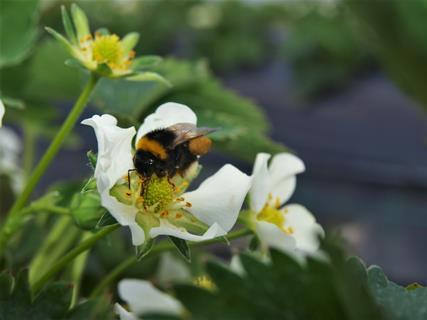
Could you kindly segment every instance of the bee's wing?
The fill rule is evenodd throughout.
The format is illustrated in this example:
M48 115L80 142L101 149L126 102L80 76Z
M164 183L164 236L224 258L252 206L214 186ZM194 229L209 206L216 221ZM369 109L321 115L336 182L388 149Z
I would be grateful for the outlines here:
M174 148L178 145L187 141L213 132L218 130L218 128L213 128L203 127L199 128L193 124L189 123L178 123L167 128L175 133L176 137L171 147Z

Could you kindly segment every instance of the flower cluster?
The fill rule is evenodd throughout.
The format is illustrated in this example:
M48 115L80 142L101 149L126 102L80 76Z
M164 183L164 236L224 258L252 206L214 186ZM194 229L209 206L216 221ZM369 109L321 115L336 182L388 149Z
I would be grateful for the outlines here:
M96 115L89 119L85 119L82 123L93 127L98 141L98 156L95 172L95 176L102 203L119 223L130 228L134 245L142 245L146 240L162 235L168 235L191 241L202 241L225 235L234 226L246 195L251 185L251 178L233 166L228 164L224 166L216 173L202 182L197 189L189 192L186 191L190 183L196 176L200 167L196 161L184 176L177 175L173 177L152 177L147 185L142 189L142 181L136 173L132 173L128 182L128 170L133 168L133 150L132 141L136 132L135 128L121 128L117 126L117 120L111 115ZM158 129L165 128L178 123L196 124L197 118L191 109L186 106L175 103L166 103L158 108L156 112L145 119L138 131L136 141L147 133Z
M104 29L99 29L93 35L90 31L88 20L84 12L76 4L72 4L71 9L71 18L64 6L62 9L62 18L67 38L47 26L46 30L50 33L61 43L62 43L79 65L101 76L112 78L121 78L125 77L130 80L148 80L153 79L166 81L156 74L147 72L139 72L138 67L143 60L136 61L134 48L139 40L139 33L133 32L126 35L121 39L115 34L110 34L108 30ZM150 58L150 62L159 60Z
M242 212L242 219L259 237L262 248L273 247L287 252L299 258L317 251L319 245L318 237L323 235L323 229L315 220L312 214L301 205L293 204L283 206L293 193L296 183L296 174L303 172L305 168L303 162L292 154L284 153L274 156L268 168L269 154L261 153L257 156L252 175L248 176L233 166L226 164L216 173L202 182L197 189L188 192L187 188L201 169L197 160L183 175L177 174L172 177L159 177L155 174L146 182L134 171L129 174L128 170L134 168L133 157L138 141L148 133L178 124L197 125L197 118L193 111L185 105L174 103L165 103L145 119L137 133L134 127L124 128L117 126L117 119L110 115L96 115L83 121L83 124L93 127L98 141L98 157L94 174L101 199L101 203L121 225L128 226L131 231L133 244L137 246L160 235L167 235L191 241L202 241L225 235L235 225L245 198L249 192L249 210Z

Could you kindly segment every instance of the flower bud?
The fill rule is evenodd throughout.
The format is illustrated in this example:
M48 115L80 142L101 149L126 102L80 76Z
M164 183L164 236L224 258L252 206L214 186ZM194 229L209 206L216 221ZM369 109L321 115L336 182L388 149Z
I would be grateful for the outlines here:
M94 229L101 218L106 212L106 209L101 206L100 201L100 197L97 191L93 190L87 192L75 194L72 200L70 210L71 208L71 214L76 225L83 229L88 230Z

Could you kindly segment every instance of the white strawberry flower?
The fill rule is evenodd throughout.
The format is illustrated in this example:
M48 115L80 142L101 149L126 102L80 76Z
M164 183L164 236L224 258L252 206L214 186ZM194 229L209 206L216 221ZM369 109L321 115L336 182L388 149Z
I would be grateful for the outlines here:
M235 224L244 199L250 187L251 178L230 164L226 164L217 173L206 179L195 191L185 192L187 187L198 171L198 163L189 169L185 177L177 176L171 179L173 184L165 178L152 178L142 196L140 179L135 172L131 177L131 193L128 187L127 174L129 169L133 169L133 149L132 140L136 132L135 128L118 128L116 118L110 115L96 115L81 122L93 127L98 141L98 157L94 175L97 181L97 187L101 197L101 203L121 225L127 226L131 229L133 245L140 245L149 239L161 235L168 235L191 241L202 241L225 235ZM157 129L165 128L178 123L190 123L196 125L197 117L191 109L184 105L173 103L167 103L162 105L152 114L145 119L138 131L136 142L147 133Z
M251 189L249 192L250 200L249 223L256 233L263 247L270 247L278 249L294 256L295 258L300 259L307 255L315 255L319 246L318 237L324 234L323 228L317 223L313 215L304 207L298 204L289 204L283 205L291 198L296 186L296 175L305 171L305 166L301 159L289 153L282 153L278 154L273 157L269 166L267 165L271 155L264 153L259 153L256 158L252 175L253 180Z
M139 320L138 316L142 316L145 314L153 313L165 315L179 316L183 313L184 309L180 302L175 299L171 296L161 291L152 285L149 281L134 279L125 279L119 282L118 289L119 295L122 300L126 302L130 311L127 310L118 303L115 304L115 311L120 316L120 320Z

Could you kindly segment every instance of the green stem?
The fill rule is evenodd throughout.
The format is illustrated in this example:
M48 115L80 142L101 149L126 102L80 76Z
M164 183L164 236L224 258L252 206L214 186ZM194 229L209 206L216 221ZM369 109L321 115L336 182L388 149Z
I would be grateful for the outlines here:
M21 215L22 209L28 200L36 186L64 142L65 138L68 136L85 107L98 80L98 77L92 74L90 77L88 82L60 129L31 175L28 180L24 190L15 202L8 215L0 231L0 256L2 256L8 241L11 236L19 227L21 223L22 217Z
M85 269L87 259L89 254L89 249L75 259L73 264L72 267L72 280L74 285L73 289L71 305L70 304L70 309L72 309L77 303L80 289L81 281L83 275L84 267ZM81 242L82 243L88 239L90 238L91 234L90 232L85 232L83 235Z
M24 148L23 157L23 168L25 176L25 179L28 179L31 173L31 172L33 165L35 153L35 149L36 139L35 133L32 129L30 124L26 123L23 127Z
M107 275L93 290L90 295L90 298L93 298L100 294L113 282L122 274L129 268L136 264L138 261L135 256L132 256L122 262ZM174 249L175 245L169 242L164 241L155 246L149 254L148 257L153 257L163 252ZM227 235L227 239L231 240L235 239L251 234L252 230L245 228L232 232ZM224 237L220 237L212 239L201 242L194 242L189 244L190 247L197 247L216 243L224 241Z
M71 261L84 252L93 246L99 240L118 228L121 225L115 224L104 228L84 241L61 258L41 277L35 282L32 288L33 293L35 294L53 277L61 270Z

